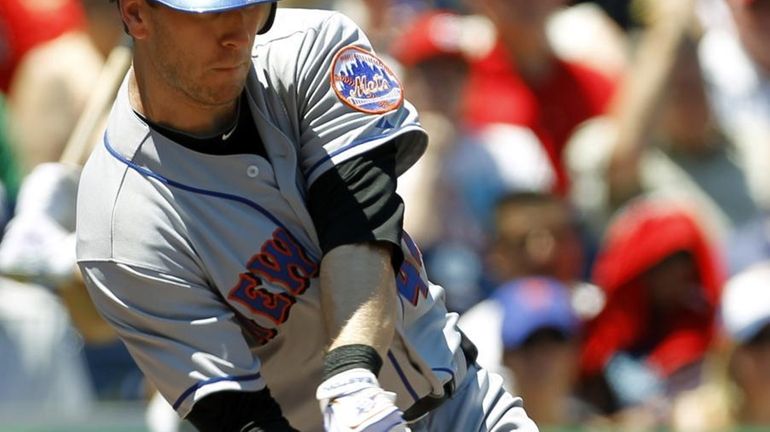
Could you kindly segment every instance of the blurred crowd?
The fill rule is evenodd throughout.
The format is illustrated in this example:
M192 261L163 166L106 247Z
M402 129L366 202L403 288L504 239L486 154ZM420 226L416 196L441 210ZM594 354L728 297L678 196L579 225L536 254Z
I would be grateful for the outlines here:
M446 289L448 309L461 315L460 326L479 347L479 363L503 375L510 391L523 397L527 411L544 431L592 429L704 431L770 430L770 0L306 0L282 0L280 6L337 9L357 22L402 81L407 99L417 107L431 142L424 157L398 181L406 206L405 228L422 248L430 279ZM102 401L149 401L153 393L121 343L93 310L74 264L74 209L79 167L58 162L111 50L120 43L123 30L114 5L106 0L1 0L0 5L0 226L0 367L6 377L0 385L0 419L26 411L58 418L85 415ZM153 431L172 431L180 426L164 419L163 408L153 402L147 415Z

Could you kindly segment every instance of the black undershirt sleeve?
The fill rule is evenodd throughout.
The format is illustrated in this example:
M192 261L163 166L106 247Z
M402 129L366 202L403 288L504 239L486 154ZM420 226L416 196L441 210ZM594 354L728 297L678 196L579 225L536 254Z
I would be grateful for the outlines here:
M299 432L292 428L282 413L280 407L270 394L269 389L265 389L257 392L223 391L213 393L196 402L191 411L186 418L199 432Z
M404 203L396 193L397 177L395 171L396 147L392 141L341 163L324 173L314 182L309 191L308 207L318 233L321 248L324 254L341 245L371 242L384 242L393 246L391 259L394 269L397 273L403 260L403 254L400 246L403 224Z

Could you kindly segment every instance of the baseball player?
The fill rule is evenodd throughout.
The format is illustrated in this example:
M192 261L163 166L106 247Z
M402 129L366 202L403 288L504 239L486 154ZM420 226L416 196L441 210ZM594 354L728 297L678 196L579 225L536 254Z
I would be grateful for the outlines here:
M395 192L396 180L424 151L427 139L393 72L374 54L365 36L350 20L334 12L277 9L275 0L119 0L118 5L126 29L134 40L134 61L119 92L103 140L84 167L78 195L78 261L96 305L117 331L144 372L180 415L204 431L469 431L538 430L523 410L521 400L504 392L499 379L476 366L474 348L456 328L457 315L446 313L442 289L427 282L418 248L401 229L403 206Z

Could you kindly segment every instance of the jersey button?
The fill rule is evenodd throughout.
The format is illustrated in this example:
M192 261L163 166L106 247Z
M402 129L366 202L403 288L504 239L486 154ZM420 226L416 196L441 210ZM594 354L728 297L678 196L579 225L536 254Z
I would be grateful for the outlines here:
M259 167L255 165L249 165L246 171L247 176L251 178L256 178L259 174Z

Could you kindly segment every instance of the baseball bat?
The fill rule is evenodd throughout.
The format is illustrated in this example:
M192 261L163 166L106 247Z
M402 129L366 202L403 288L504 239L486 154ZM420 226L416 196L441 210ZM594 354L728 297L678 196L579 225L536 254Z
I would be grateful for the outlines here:
M97 82L65 146L59 159L60 163L82 166L99 139L118 89L132 61L132 53L130 39L126 37L109 54L98 77ZM115 340L116 336L111 327L101 318L88 295L80 272L73 269L76 278L59 286L58 294L68 311L74 325L87 343L102 343Z
M131 63L132 53L129 39L125 38L120 44L113 48L106 60L93 91L87 100L84 108L59 158L59 162L67 164L83 165L94 145L97 140L94 136L103 126L118 89Z

